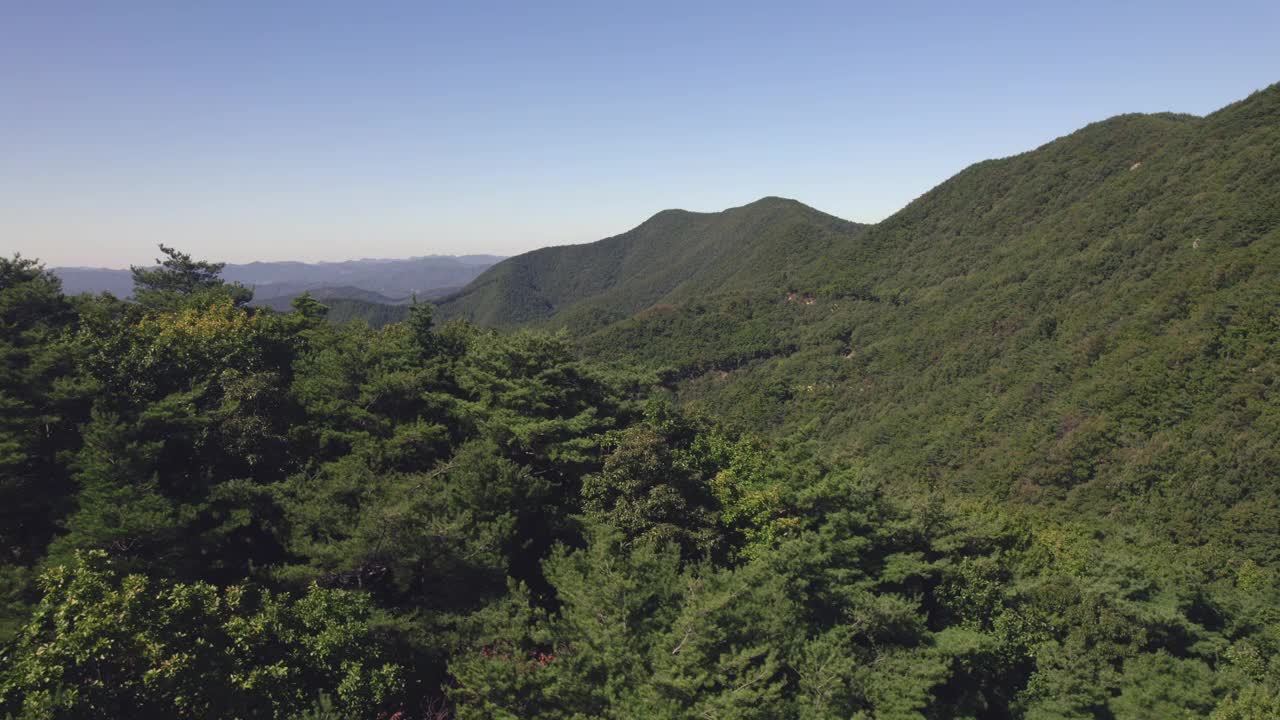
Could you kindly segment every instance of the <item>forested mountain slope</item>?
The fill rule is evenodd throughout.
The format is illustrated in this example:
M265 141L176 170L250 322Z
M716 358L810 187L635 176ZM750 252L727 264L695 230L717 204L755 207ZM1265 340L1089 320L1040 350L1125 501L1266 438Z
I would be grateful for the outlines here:
M443 315L501 326L555 319L557 324L579 327L595 327L659 303L687 301L709 293L748 290L757 286L786 284L788 268L800 267L831 252L834 246L858 234L862 226L817 211L793 200L772 197L713 214L667 209L626 233L590 244L540 249L496 264L456 295L438 303Z
M684 300L646 309L587 336L582 344L595 358L639 363L690 403L742 429L810 441L818 452L846 461L865 462L875 475L900 486L945 488L976 496L1058 507L1090 516L1140 517L1157 531L1195 545L1213 541L1241 547L1258 562L1280 563L1280 420L1276 400L1280 219L1280 87L1272 87L1204 118L1181 115L1127 115L1100 122L1025 154L971 166L888 219L808 257L797 257L741 288L685 286Z
M1110 526L1083 518L1030 517L935 495L902 499L862 461L824 462L807 443L772 442L679 410L622 369L583 360L562 334L485 331L464 323L437 324L428 305L411 305L407 321L376 330L363 323L328 323L324 304L302 295L287 315L250 306L245 288L218 280L219 267L168 248L162 266L135 272L137 302L62 293L58 279L31 260L0 258L0 683L0 714L25 720L144 718L479 718L885 718L915 720L1094 718L1271 718L1280 708L1280 576L1228 547L1193 556L1143 528Z
M416 304L386 327L326 321L340 310L304 294L285 313L250 305L252 290L222 279L223 267L166 247L159 266L132 270L134 300L66 294L57 276L29 258L0 256L0 715L25 720L139 718L396 718L406 720L547 718L989 720L1183 719L1252 720L1280 717L1280 409L1276 395L1280 343L1280 87L1206 117L1127 116L1100 123L1021 156L974 165L874 228L862 228L774 198L719 214L664 213L619 240L517 260L444 307L500 322L563 326L580 334L487 330ZM516 318L502 304L532 294L546 301Z

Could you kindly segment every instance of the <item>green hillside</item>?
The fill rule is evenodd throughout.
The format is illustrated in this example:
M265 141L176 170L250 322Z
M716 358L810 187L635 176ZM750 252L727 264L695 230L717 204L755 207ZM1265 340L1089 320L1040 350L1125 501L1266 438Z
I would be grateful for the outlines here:
M639 364L690 404L742 429L805 442L826 458L865 464L870 473L898 487L938 488L1094 517L1137 519L1191 546L1211 542L1242 549L1257 562L1280 563L1280 417L1276 401L1280 216L1280 87L1275 86L1204 118L1181 115L1127 115L1100 122L1025 154L971 166L883 222L806 254L774 250L775 263L733 265L734 282L698 286L694 279L637 314L640 297L610 306L613 290L575 301L575 307L601 305L632 316L599 329L581 341L590 356ZM538 255L541 267L568 267L567 250L552 249ZM756 224L753 238L777 238L783 234ZM493 269L528 267L523 255ZM527 318L518 313L497 317L498 324ZM769 248L752 243L756 256L770 255Z
M326 317L330 322L344 323L358 320L366 323L373 328L380 328L390 324L404 322L409 316L409 305L390 305L351 298L333 298L322 301L329 310Z
M307 295L324 306L326 320L340 324L358 320L366 323L373 328L381 328L390 324L403 322L409 317L409 306L402 300L397 300L358 288L348 286L319 288L294 296L277 296L262 302L253 301L253 306L269 308L277 312L286 313L293 312L293 304L297 298Z
M289 312L293 299L305 293L323 302L327 303L332 300L357 300L365 303L389 305L408 303L409 298L392 298L379 293L352 286L326 286L309 289L292 294L279 295L261 299L255 296L251 304L255 306L268 307L279 312Z
M162 245L159 265L132 269L134 301L65 293L57 276L29 258L0 258L0 717L28 719L193 718L475 718L1050 720L1280 717L1280 363L1280 89L1274 88L1208 117L1126 116L1097 124L1021 156L974 165L874 228L856 226L776 198L717 214L663 213L624 237L515 259L445 305L451 313L570 329L498 331L438 318L432 305L377 306L407 312L403 323L331 322L350 309L303 295L287 313L251 306L245 286L222 281L223 266Z
M805 265L833 252L837 246L858 235L863 226L830 216L793 200L766 198L748 205L712 214L670 209L659 213L629 232L591 244L540 249L496 264L457 294L438 303L443 315L498 326L553 320L560 324L584 329L623 318L655 304L687 301L709 293L747 290L762 284L784 284L789 281L788 269Z

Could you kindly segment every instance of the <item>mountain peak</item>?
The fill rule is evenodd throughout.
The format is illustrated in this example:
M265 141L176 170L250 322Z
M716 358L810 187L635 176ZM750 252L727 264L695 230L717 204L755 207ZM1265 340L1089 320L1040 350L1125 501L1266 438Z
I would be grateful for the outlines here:
M782 291L787 265L807 262L860 232L865 227L823 213L793 199L771 196L718 212L695 212L679 209L662 210L628 232L593 243L538 250L500 262L458 293L439 304L443 314L494 326L553 320L564 324L593 325L643 310L653 304L678 302L724 291ZM592 308L606 308L608 313L595 313Z
M809 207L798 200L779 196L765 196L745 206L746 207L763 207L786 206L792 206Z

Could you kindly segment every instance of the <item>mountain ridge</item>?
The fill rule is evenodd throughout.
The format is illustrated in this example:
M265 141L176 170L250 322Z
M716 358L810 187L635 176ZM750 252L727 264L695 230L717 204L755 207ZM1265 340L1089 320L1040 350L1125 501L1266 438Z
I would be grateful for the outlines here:
M880 223L824 238L813 253L787 253L786 233L754 228L773 247L735 255L727 267L668 279L659 298L608 291L540 307L535 317L496 317L498 327L537 324L570 327L590 358L638 367L687 404L740 428L788 442L818 444L834 464L857 464L893 487L946 488L967 495L1143 523L1190 545L1212 541L1234 543L1258 563L1280 562L1273 538L1280 533L1280 484L1268 469L1280 466L1280 419L1275 394L1280 338L1274 295L1280 277L1280 85L1206 115L1128 114L1094 123L1021 154L972 164ZM556 262L529 265L516 255L504 267L544 271ZM648 224L690 222L683 214L658 214ZM519 306L521 285L507 282L505 303ZM454 312L484 324L496 316ZM542 286L559 284L555 275L542 272Z
M779 261L778 254L813 258L833 243L854 236L864 226L821 212L795 200L770 197L712 214L673 209L658 212L629 231L592 243L539 249L498 263L456 294L441 300L437 305L446 317L461 317L487 324L503 325L554 320L568 324L595 325L664 301L675 300L708 291L737 287L756 279L740 277L744 265ZM598 313L608 306L609 312L603 317Z
M1026 153L970 166L876 226L856 226L793 201L771 197L718 213L663 212L603 243L533 252L495 268L444 311L490 315L515 333L437 320L427 307L364 302L396 298L342 285L321 289L289 315L244 306L244 288L216 278L220 265L167 248L163 266L139 273L136 300L66 294L37 260L0 258L0 600L0 713L7 717L472 717L1017 718L1272 718L1280 716L1280 121L1280 96L1272 92L1203 118L1130 115L1095 124Z
M433 297L464 285L501 257L477 255L451 256L429 255L403 259L366 259L334 262L306 263L295 261L275 261L225 265L222 276L225 281L242 283L255 291L255 304L287 307L291 299L307 291L330 298L342 297L380 303L406 303L411 296ZM56 267L51 270L61 278L68 294L109 292L119 297L129 297L133 290L132 272L126 269L71 267ZM353 289L346 294L335 294L340 287Z

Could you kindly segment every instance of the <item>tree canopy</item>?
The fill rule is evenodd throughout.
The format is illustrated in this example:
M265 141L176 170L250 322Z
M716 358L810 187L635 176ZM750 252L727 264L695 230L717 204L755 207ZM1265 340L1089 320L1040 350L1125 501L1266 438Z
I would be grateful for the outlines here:
M369 322L331 322L339 308L302 295L287 313L248 306L249 291L220 279L221 266L163 246L157 267L134 269L135 301L64 294L57 278L29 258L0 258L0 715L27 720L102 718L718 718L975 720L1170 719L1258 720L1280 716L1280 415L1277 411L1280 88L1206 117L1126 116L1092 126L1033 152L969 168L882 224L856 227L775 198L721 215L670 212L611 242L501 264L442 307L415 304ZM653 252L684 241L689 263L732 257L761 264L658 271ZM504 319L501 333L456 318Z
M29 259L0 260L0 363L6 412L0 428L6 513L0 711L17 718L205 717L557 718L614 717L908 718L1267 717L1280 702L1280 585L1273 567L1244 558L1213 568L1186 560L1188 550L1135 528L1024 515L1001 504L977 505L946 493L903 494L864 461L831 463L807 444L744 433L677 404L642 371L584 361L569 336L532 330L503 334L437 318L429 306L412 306L407 322L384 327L326 322L323 305L304 297L286 314L248 307L216 280L216 266L173 252L161 275L141 273L140 302L63 295L55 278Z

